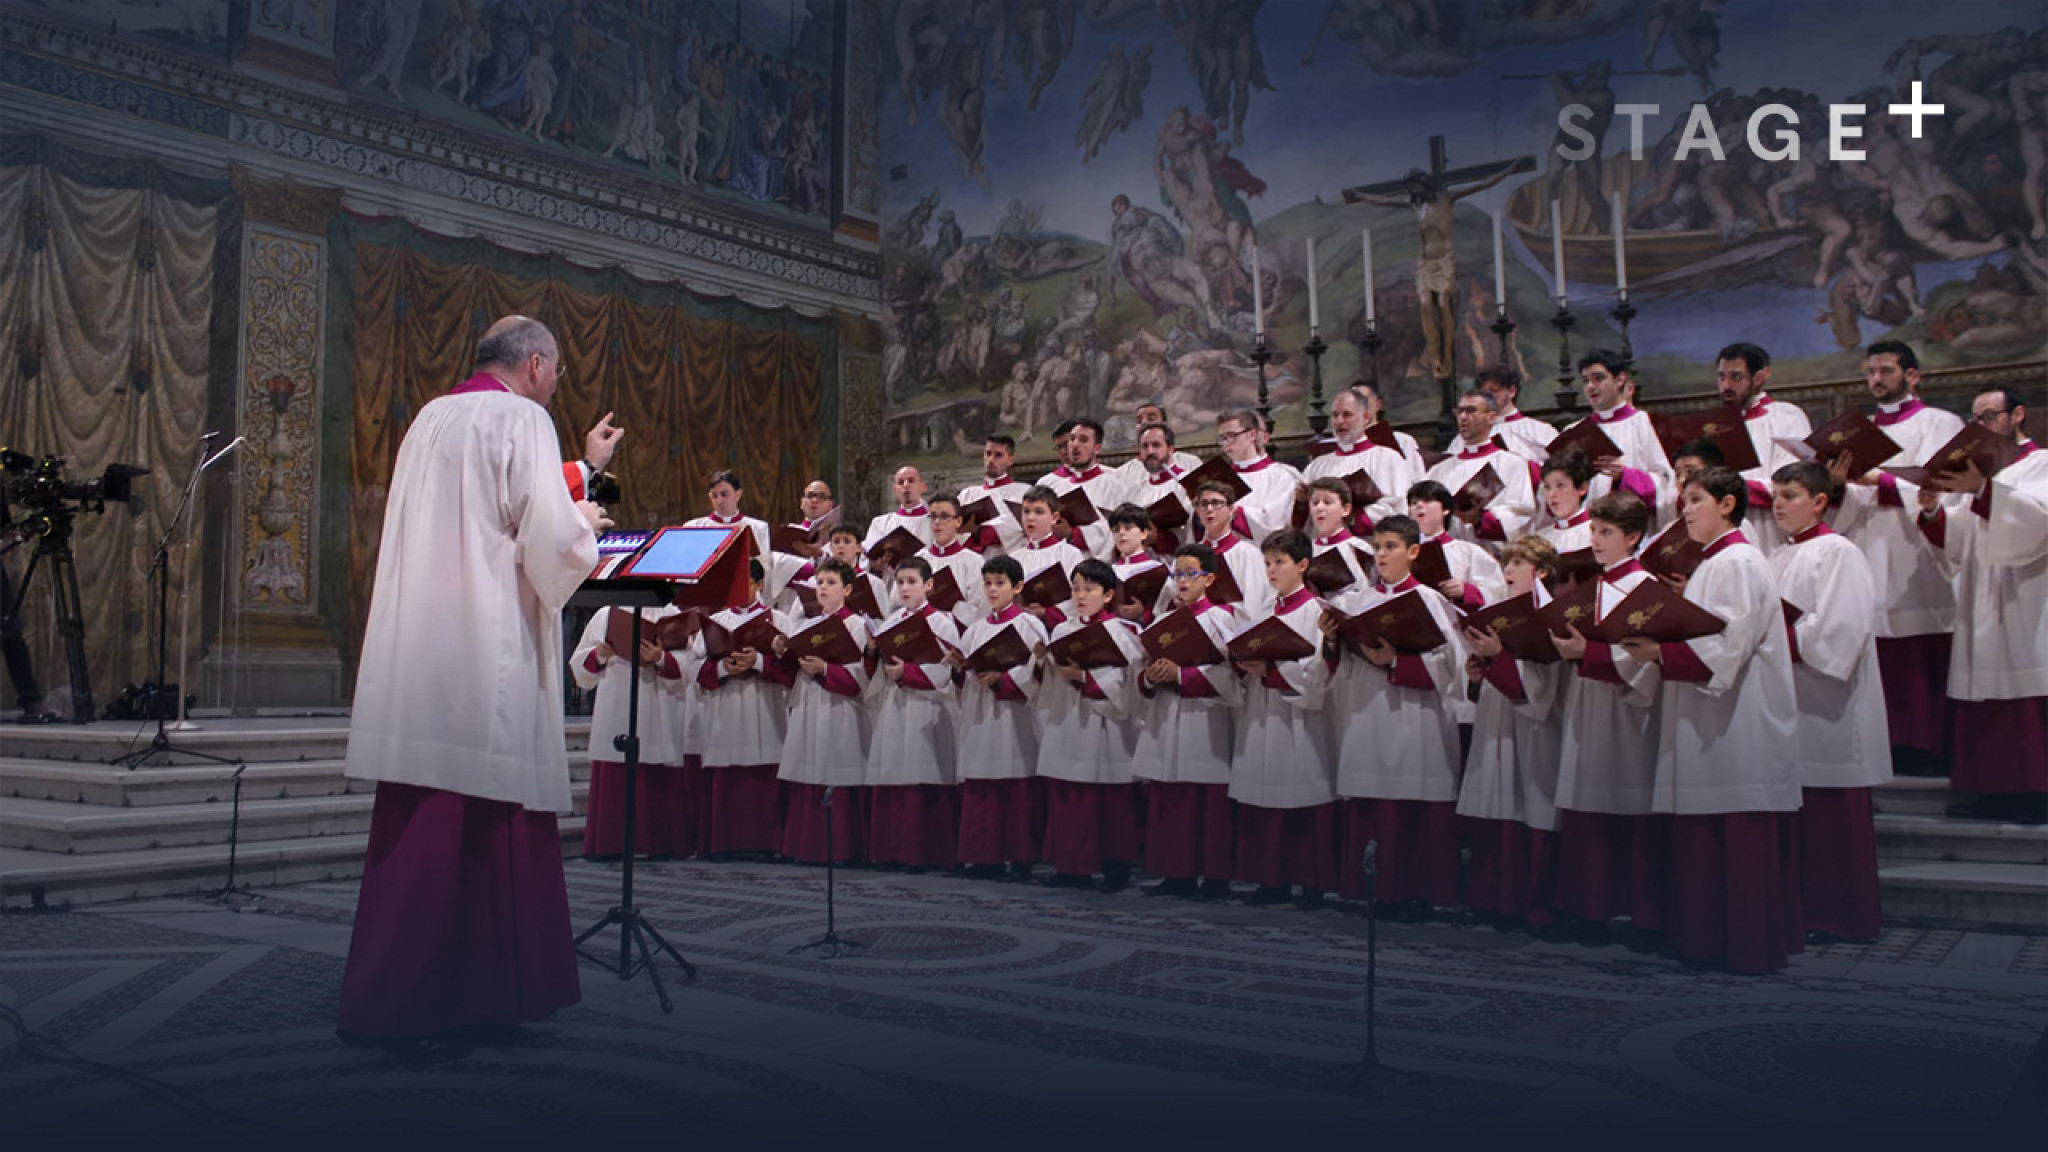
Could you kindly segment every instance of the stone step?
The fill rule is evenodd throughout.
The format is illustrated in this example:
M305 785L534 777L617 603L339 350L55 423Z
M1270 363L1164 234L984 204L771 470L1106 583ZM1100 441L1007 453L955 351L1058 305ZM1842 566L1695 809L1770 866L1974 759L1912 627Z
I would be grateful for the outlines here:
M61 854L91 854L226 843L230 834L234 806L224 801L128 807L114 807L53 800L14 798L0 804L0 847ZM371 792L250 800L246 796L241 806L238 836L244 844L367 833L375 797ZM586 780L571 784L579 813L589 788Z
M2032 932L2048 929L2048 866L2026 864L1949 861L1905 861L1881 860L1879 871L1885 917L1909 919L1940 926Z
M200 752L249 763L344 759L349 723L345 716L294 720L251 720L236 718L202 718L199 731L173 733L174 748L152 759L151 765L187 766L206 763L179 750ZM83 725L0 726L0 758L107 763L128 752L149 747L154 724L102 721ZM588 744L588 718L571 718L565 729L569 748L580 749Z
M2048 865L2048 826L2026 826L2001 822L1960 819L1943 816L1880 814L1874 818L1879 858L1889 861L1944 861L1986 863Z
M95 904L121 900L201 893L221 888L226 880L228 853L225 843L194 846L68 855L0 849L0 909ZM237 853L235 879L238 888L257 889L286 884L360 877L367 847L366 832L305 839L240 844ZM565 855L580 852L585 817L576 814L559 820Z
M78 762L0 758L0 796L122 808L147 807L229 801L233 797L235 765L201 764L130 769L89 761ZM343 774L343 760L253 762L245 767L242 780L242 801L311 797L374 792L373 782L348 780ZM570 752L570 768L573 780L587 780L590 762L583 751Z
M1919 777L1899 776L1873 790L1873 807L1877 813L1907 816L1942 816L1950 802L1949 777Z

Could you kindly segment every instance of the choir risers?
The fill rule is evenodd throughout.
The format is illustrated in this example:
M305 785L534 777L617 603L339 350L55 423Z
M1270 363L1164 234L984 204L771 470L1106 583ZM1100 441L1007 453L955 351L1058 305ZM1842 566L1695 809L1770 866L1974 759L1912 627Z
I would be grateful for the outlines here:
M1888 922L1904 919L1940 927L2040 932L2048 927L2048 868L2040 865L1954 861L1881 861L1879 869L1883 907Z
M1963 820L1937 816L1878 815L1875 821L1879 857L1886 862L1929 861L2043 866L2044 874L2048 874L2048 826L2027 826L1991 821Z
M1949 780L1945 777L1913 777L1899 776L1874 790L1873 805L1878 814L1908 816L1943 816L1951 800L1948 790Z
M122 808L204 803L232 798L234 765L200 764L132 770L100 763L0 758L0 796ZM243 801L314 797L374 792L374 782L346 779L342 774L343 761L337 759L248 764L242 778Z

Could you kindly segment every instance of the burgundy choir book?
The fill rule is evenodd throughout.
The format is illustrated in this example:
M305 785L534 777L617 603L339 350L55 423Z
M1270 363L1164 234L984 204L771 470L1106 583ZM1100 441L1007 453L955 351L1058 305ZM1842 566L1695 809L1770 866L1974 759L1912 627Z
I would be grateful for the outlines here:
M1032 653L1014 626L1007 626L973 652L966 659L966 669L973 673L1000 672L1024 665L1032 658Z
M1162 618L1140 636L1148 660L1165 660L1183 667L1196 667L1221 663L1224 658L1192 612L1185 608L1180 608Z
M873 643L884 659L899 659L911 664L933 664L944 660L944 645L932 630L924 613L917 613L908 616L887 629L874 634Z
M786 653L793 658L815 657L829 664L851 664L862 658L862 649L838 616L828 616L799 631L786 642Z
M1229 656L1236 661L1284 661L1301 659L1316 652L1317 644L1305 637L1283 617L1276 615L1266 618L1238 633L1228 643Z
M1130 660L1109 632L1111 627L1125 627L1120 623L1108 623L1097 620L1052 641L1048 644L1048 654L1057 663L1089 669L1125 665Z
M1433 650L1445 643L1446 638L1423 599L1424 594L1419 588L1411 590L1339 621L1339 635L1363 649L1377 642L1384 642L1399 652L1418 654Z

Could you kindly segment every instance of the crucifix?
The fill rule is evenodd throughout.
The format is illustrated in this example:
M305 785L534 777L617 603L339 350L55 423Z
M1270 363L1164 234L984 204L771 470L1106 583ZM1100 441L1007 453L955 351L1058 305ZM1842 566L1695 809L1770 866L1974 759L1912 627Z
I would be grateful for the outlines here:
M1412 169L1400 179L1342 190L1344 202L1410 207L1416 214L1420 238L1416 269L1416 288L1427 359L1443 393L1443 420L1448 422L1455 403L1455 252L1453 240L1454 205L1459 200L1495 186L1511 175L1535 171L1534 156L1448 169L1445 138L1439 134L1429 139L1430 169Z

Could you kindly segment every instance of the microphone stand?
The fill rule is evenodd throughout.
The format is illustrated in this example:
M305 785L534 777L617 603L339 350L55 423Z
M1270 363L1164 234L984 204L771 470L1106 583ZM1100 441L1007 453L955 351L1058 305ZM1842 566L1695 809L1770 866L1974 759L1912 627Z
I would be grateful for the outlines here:
M158 603L156 681L158 694L166 689L168 608L168 562L171 540L194 501L202 477L207 469L243 444L246 438L239 436L212 456L206 456L206 437L200 443L201 461L194 470L153 557L151 571L156 581ZM153 757L172 753L213 763L243 765L243 760L176 746L167 733L165 710L159 701L151 706L156 715L156 732L149 746L117 757L110 763L122 765L132 770L148 765ZM177 687L178 711L182 723L185 685L182 681ZM188 556L191 536L188 526L187 539Z
M835 959L844 956L847 950L865 946L858 942L842 938L836 932L835 908L836 860L833 838L832 804L835 787L826 786L821 803L824 813L825 827L827 891L827 924L825 933L818 938L790 949L792 954L820 947L822 959Z

